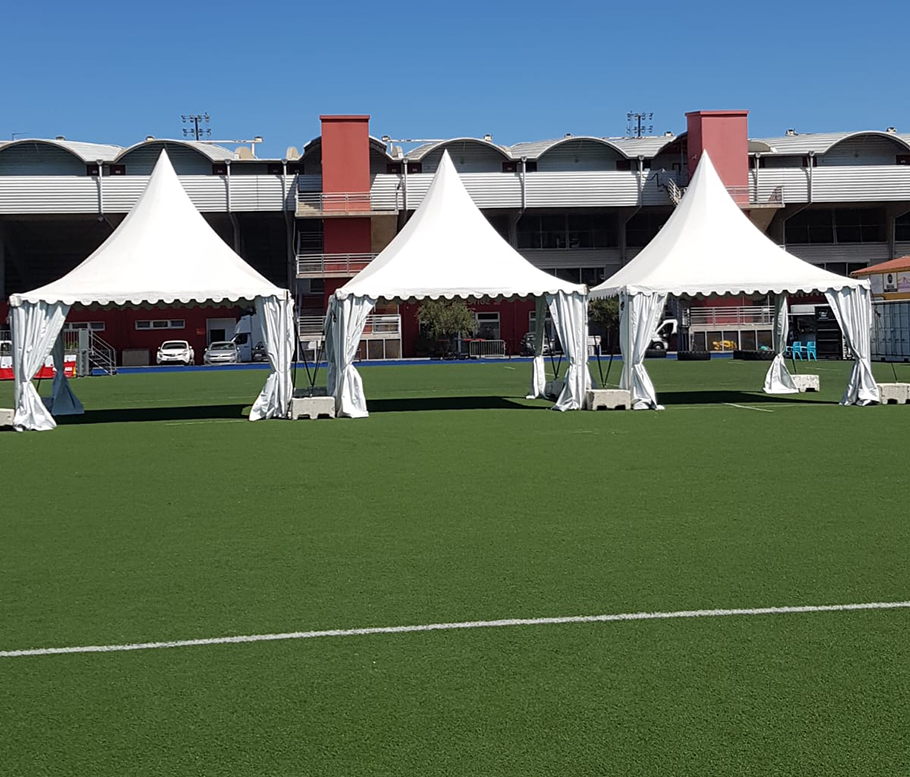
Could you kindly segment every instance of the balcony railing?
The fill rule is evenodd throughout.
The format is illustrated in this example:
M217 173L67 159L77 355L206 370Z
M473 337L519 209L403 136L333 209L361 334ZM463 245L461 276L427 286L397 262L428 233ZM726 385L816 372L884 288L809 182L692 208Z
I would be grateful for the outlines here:
M738 307L693 307L688 309L688 323L691 328L710 328L738 326L756 327L772 326L774 313L770 306L740 306Z
M397 211L397 204L394 199L373 197L369 191L361 192L337 192L329 193L319 192L297 191L297 212L298 216L310 215L323 217L336 215L367 214L378 212L386 212L393 213Z
M374 314L367 316L366 323L361 340L401 339L401 316L397 314ZM300 341L319 341L323 339L325 316L300 316L298 320L298 333Z
M297 278L305 278L349 277L355 275L368 266L377 254L373 253L354 253L350 254L306 254L297 256Z

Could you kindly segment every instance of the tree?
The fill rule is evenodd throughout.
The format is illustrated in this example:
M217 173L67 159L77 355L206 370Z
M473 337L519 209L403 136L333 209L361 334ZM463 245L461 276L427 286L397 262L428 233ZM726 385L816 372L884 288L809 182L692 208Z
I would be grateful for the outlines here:
M455 337L472 335L476 332L477 326L474 314L462 300L449 300L441 299L437 300L425 299L421 304L418 311L418 321L425 333L435 340L448 340L450 349Z
M619 301L617 296L612 297L598 298L589 300L589 321L603 331L604 339L603 345L612 351L618 337L619 311Z

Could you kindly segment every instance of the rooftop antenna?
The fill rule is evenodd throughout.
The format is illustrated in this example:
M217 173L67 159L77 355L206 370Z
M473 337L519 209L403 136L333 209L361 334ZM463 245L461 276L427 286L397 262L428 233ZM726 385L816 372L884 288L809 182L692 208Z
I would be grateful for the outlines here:
M627 113L627 123L626 136L640 138L644 135L649 135L653 133L653 126L650 122L653 120L653 112L635 112L631 111Z
M210 117L207 112L203 114L191 114L181 115L182 122L189 126L182 128L183 136L196 141L211 137L211 129L207 126L210 122Z

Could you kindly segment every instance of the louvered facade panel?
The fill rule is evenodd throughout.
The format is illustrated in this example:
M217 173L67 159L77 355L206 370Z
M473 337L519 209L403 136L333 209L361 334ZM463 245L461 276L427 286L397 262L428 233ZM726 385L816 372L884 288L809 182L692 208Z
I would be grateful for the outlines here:
M131 210L138 200L148 183L148 176L115 176L103 178L103 185L104 210L108 213L125 213Z
M775 196L778 189L783 186L783 200L784 204L809 202L808 170L804 168L789 168L787 169L760 169L757 174L758 181L757 202L761 203L768 202ZM755 171L751 172L753 182L750 188L750 194L755 195L755 186L754 181Z
M0 152L0 176L45 176L86 175L86 163L73 154L54 145L32 142L13 145Z
M894 245L894 258L906 256L910 256L910 241L897 241Z
M402 205L402 177L394 174L378 174L372 176L370 196L372 205L375 209L386 211L400 209Z
M279 211L283 210L283 186L282 175L259 175L257 176L232 176L230 203L232 212L246 212ZM293 190L293 181L289 176L287 184L289 189Z
M227 212L227 185L224 177L208 175L209 176L180 176L180 182L193 203L202 212Z
M678 179L676 175L665 171L659 173L656 171L652 172L646 169L644 172L644 181L642 185L641 198L641 204L645 206L659 206L672 204L667 190L665 181ZM638 179L635 184L638 185Z
M896 201L905 200L910 201L910 166L898 165L888 166L867 166L820 168L813 169L812 198L813 202Z
M296 176L296 179L298 190L304 192L322 192L322 176L318 174L301 174Z
M468 173L460 176L462 182L476 205L480 208L521 208L521 182L518 174L499 173L481 174ZM432 181L433 174L423 173L407 176L407 208L414 211L422 202Z
M57 176L0 176L0 214L98 213L98 187L97 180L91 177Z
M532 173L527 175L527 208L557 208L614 207L634 205L638 204L638 175L631 172L608 172L550 173Z
M877 263L889 259L888 245L884 243L869 243L867 244L839 244L791 245L785 246L786 250L802 259L817 264L829 262L838 262Z

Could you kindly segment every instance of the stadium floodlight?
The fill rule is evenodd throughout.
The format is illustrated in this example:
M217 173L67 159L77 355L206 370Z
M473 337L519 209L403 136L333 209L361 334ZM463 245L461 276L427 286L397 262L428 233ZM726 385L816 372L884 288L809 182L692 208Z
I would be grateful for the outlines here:
M627 137L635 137L640 138L644 135L650 135L653 131L653 125L649 123L653 120L653 113L644 111L637 112L631 111L626 114L627 122L627 126L626 133Z
M182 130L184 136L192 139L198 141L202 139L211 137L211 128L202 125L206 125L210 123L210 117L207 112L203 114L191 114L181 115L182 123L189 125Z

